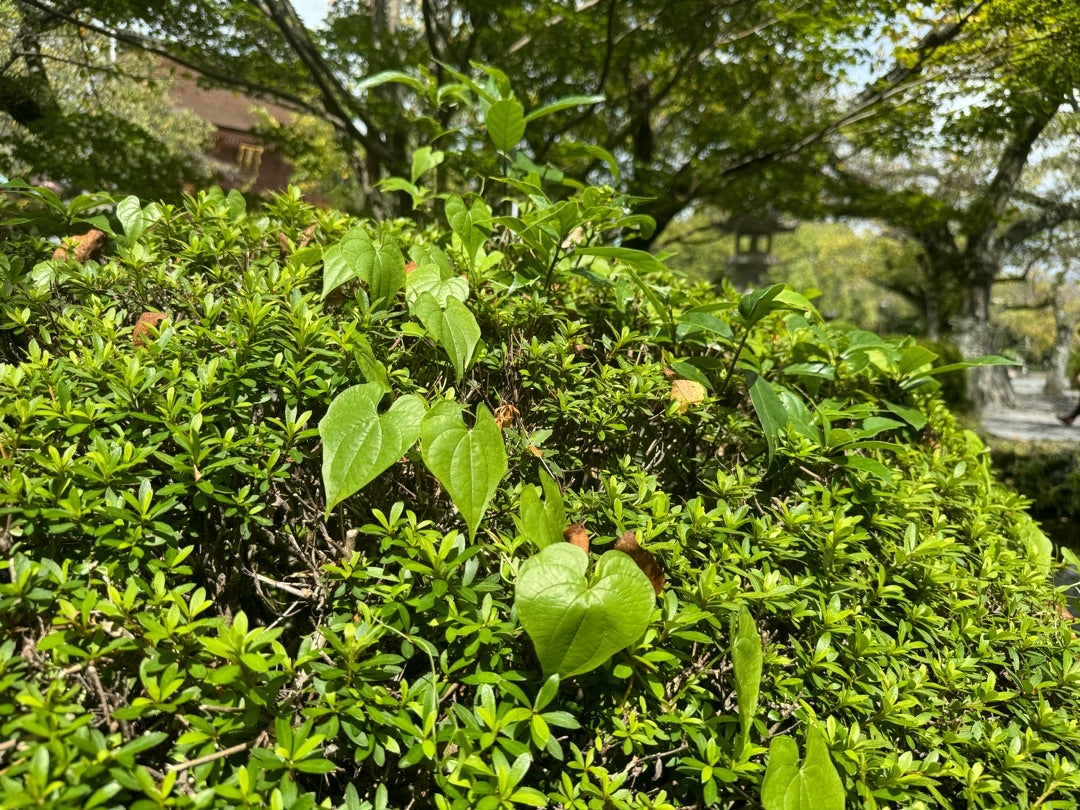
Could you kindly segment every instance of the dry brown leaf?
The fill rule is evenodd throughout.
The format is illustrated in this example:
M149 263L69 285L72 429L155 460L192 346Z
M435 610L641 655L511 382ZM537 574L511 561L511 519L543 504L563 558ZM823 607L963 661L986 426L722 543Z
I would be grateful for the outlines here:
M563 533L568 542L580 548L587 553L589 553L590 547L589 535L584 528L584 521L579 521L566 528Z
M139 317L133 329L132 338L132 342L135 347L142 347L146 345L147 339L151 329L156 327L167 317L165 313L157 312L143 312Z
M507 403L503 403L497 407L494 413L495 421L500 430L511 424L514 418L518 416L520 412L514 405Z
M666 576L662 567L653 554L640 546L636 539L636 533L628 529L616 542L614 548L630 556L649 579L657 595L659 595L666 581Z
M697 382L685 379L676 379L672 381L670 397L678 403L679 413L685 413L688 408L701 402L705 399L706 393L705 387Z
M63 260L70 257L79 262L84 262L99 252L105 245L107 237L103 231L96 229L91 229L87 233L70 237L59 247L55 250L53 256L53 260Z

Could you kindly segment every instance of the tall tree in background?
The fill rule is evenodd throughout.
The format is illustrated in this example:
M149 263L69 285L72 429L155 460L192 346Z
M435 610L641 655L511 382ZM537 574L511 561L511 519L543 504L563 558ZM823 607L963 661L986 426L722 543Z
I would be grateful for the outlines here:
M899 67L881 81L892 94L879 105L874 119L837 132L829 141L829 156L821 173L820 195L791 199L791 207L849 217L873 218L904 232L921 246L926 278L936 299L958 294L960 306L948 323L963 354L971 357L994 352L990 291L1020 249L1027 243L1080 216L1080 196L1074 192L1074 173L1041 171L1032 165L1061 154L1076 131L1075 93L1080 84L1080 3L1069 1L984 0L945 21L912 46L898 52ZM1001 369L974 369L969 377L969 394L978 406L1008 398L1009 388Z
M178 195L183 182L208 181L211 172L203 157L205 143L212 133L208 124L176 108L167 98L167 81L154 76L155 61L140 51L119 51L105 36L67 25L57 18L6 0L0 4L0 165L7 176L48 179L67 191L108 190L158 197Z
M147 0L79 4L74 0L17 0L20 6L56 25L79 26L172 58L217 81L323 119L337 131L370 211L395 210L376 194L375 183L389 175L408 175L411 152L432 137L454 138L466 124L450 98L433 108L427 95L394 83L372 84L364 79L388 70L407 72L422 84L436 86L456 73L471 73L474 61L493 65L505 72L529 109L568 95L602 95L603 103L554 115L549 127L530 130L529 158L614 181L603 162L574 148L580 143L597 144L617 157L620 187L647 200L646 209L662 228L688 206L722 200L731 205L733 179L762 164L787 173L790 168L771 159L813 139L842 115L832 92L862 56L854 43L881 20L904 16L906 4L897 0L644 0L630 4L604 0L573 2L545 0L521 6L488 0L337 0L324 29L308 32L287 0L252 0L248 2Z
M682 212L699 205L737 211L773 205L806 215L874 218L906 233L923 249L927 303L959 299L959 311L950 323L968 356L991 352L990 289L1003 266L1025 241L1076 216L1080 208L1054 184L1024 185L1031 160L1051 147L1047 139L1072 103L1080 66L1080 0L933 0L915 4L893 0L662 0L541 0L518 6L487 0L338 0L324 29L306 30L288 0L150 0L79 4L78 0L16 0L45 27L81 26L191 66L210 79L290 106L332 126L369 213L398 213L401 200L378 194L377 182L391 175L408 176L412 151L432 139L462 143L471 125L453 93L440 95L436 88L481 62L501 68L529 110L570 94L597 94L605 101L553 115L528 133L527 158L613 182L644 201L643 210L658 221L657 235ZM983 374L971 389L977 402L989 402L1008 387ZM866 60L883 43L890 43L877 77L860 89ZM598 144L616 157L616 173L582 144ZM484 171L468 164L440 170Z

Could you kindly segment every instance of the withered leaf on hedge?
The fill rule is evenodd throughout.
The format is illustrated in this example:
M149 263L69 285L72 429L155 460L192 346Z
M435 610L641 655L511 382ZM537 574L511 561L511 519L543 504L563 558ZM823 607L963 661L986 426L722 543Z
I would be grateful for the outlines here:
M590 550L589 536L584 527L584 521L579 521L566 528L563 533L568 542L580 548L588 554Z
M678 413L685 413L690 407L704 401L706 394L706 388L698 382L681 378L672 380L670 398L678 403Z
M63 260L70 257L81 263L92 257L103 248L107 240L106 234L98 229L90 229L87 233L68 237L64 243L53 252L53 260Z
M146 345L147 339L151 329L157 327L167 317L166 313L158 312L144 312L139 317L133 329L132 338L132 342L135 347L142 347Z
M659 595L666 581L666 576L662 567L653 554L639 545L636 539L636 533L632 530L627 530L616 542L614 548L630 556L649 579L657 595Z
M513 405L509 403L503 403L496 408L494 414L495 421L500 430L510 425L515 417L519 415L518 409Z

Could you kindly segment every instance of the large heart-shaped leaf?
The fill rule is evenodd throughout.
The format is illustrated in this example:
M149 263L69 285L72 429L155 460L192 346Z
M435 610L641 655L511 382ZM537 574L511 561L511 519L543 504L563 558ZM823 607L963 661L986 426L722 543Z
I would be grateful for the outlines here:
M322 293L324 297L342 284L354 278L360 279L368 285L372 302L390 302L395 294L405 283L405 264L403 256L397 246L388 241L376 242L361 228L357 227L346 233L338 244L327 249L324 254L323 289Z
M412 312L420 321L430 336L445 349L454 367L457 379L461 378L471 362L477 344L481 335L480 328L470 310L455 297L447 297L444 309L430 292L423 292L417 298L412 307Z
M769 759L761 790L761 800L765 810L842 810L845 806L845 792L843 783L830 757L829 750L821 731L816 725L807 730L805 760L800 765L797 742L789 736L780 735L773 738L769 750Z
M655 601L655 592L649 580L630 556L618 551L609 551L599 559L592 582L586 579L589 557L582 549L569 543L556 543L545 547L522 565L517 578L515 604L517 613L534 646L545 675L556 674L564 678L594 669L640 637L647 627Z
M435 246L415 246L410 252L410 257L417 266L406 276L406 299L411 309L423 291L430 292L441 306L445 306L447 298L453 297L463 302L468 299L469 291L468 280L455 272L446 254Z
M411 394L399 397L384 414L378 414L377 407L385 389L377 382L353 386L335 397L319 425L319 433L323 443L322 474L328 512L341 501L358 491L402 456L416 441L420 434L420 426L426 410L424 400Z
M427 413L421 424L422 454L425 464L447 491L469 528L470 540L474 538L482 517L508 467L506 453L501 432L489 410L482 405L478 409L473 429L469 429L464 423L460 404L445 399L439 402Z
M489 207L481 200L475 200L468 207L460 196L452 195L445 202L445 214L453 232L458 236L464 247L467 260L472 264L475 260L477 252L487 239L491 224L492 213Z

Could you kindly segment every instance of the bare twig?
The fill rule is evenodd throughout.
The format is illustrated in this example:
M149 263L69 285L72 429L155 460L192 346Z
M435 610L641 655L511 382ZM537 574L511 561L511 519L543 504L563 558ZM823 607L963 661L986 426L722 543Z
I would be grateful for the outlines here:
M180 763L173 763L166 766L166 769L171 772L180 772L230 756L248 749L254 745L255 740L251 740L243 743L237 744L213 753Z

